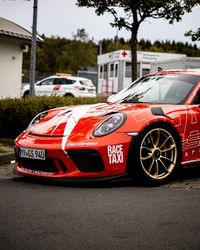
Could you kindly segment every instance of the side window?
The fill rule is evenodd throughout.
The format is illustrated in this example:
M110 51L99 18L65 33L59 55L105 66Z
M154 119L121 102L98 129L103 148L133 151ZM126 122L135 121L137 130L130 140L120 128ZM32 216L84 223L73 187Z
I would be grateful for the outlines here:
M59 78L59 83L56 84L63 85L67 85L72 84L76 81L70 79L64 78Z
M59 78L55 78L54 83L54 85L59 85Z
M49 78L51 79L47 79L41 82L40 85L42 86L49 85L53 85L54 81L54 78Z
M73 84L77 81L74 80L67 79L67 84Z
M65 85L68 84L68 80L65 78L60 78L59 81L60 86L61 85Z
M193 102L193 104L200 104L200 91L199 91Z

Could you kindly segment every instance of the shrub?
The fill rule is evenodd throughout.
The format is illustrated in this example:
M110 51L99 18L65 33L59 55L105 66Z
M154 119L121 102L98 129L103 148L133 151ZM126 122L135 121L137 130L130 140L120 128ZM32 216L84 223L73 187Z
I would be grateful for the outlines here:
M20 134L28 125L35 115L45 110L63 106L75 105L82 104L90 104L94 103L105 102L105 98L84 98L62 97L33 97L35 98L17 99L4 99L0 100L0 138L14 138Z

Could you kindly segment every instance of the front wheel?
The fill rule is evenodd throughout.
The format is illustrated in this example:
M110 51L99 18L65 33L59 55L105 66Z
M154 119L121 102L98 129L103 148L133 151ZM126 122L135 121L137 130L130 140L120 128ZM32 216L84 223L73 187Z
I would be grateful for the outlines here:
M133 169L133 173L137 173L136 174L135 178L139 178L154 184L157 183L161 184L168 180L175 172L180 164L181 158L181 150L180 141L177 135L174 130L164 123L163 125L157 126L153 126L145 130L141 133L133 144L132 153L132 158L136 165L131 167L135 169Z

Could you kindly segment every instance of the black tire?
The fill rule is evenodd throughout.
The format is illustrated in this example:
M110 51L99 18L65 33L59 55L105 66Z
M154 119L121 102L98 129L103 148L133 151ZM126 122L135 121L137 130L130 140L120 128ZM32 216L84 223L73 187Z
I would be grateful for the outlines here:
M74 97L73 94L69 93L67 93L63 96L66 97Z
M23 96L23 98L28 98L29 96L29 91L26 91Z
M177 133L174 128L167 124L163 123L149 126L134 139L129 153L128 165L127 170L132 176L135 181L141 183L154 184L163 184L170 180L177 172L179 168L181 161L181 144L180 139Z

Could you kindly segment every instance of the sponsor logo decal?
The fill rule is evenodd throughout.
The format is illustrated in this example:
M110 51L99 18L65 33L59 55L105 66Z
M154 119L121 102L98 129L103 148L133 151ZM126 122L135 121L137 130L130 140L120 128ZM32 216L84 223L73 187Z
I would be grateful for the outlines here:
M99 143L97 142L82 142L78 143L67 143L67 147L87 147L90 146L88 147L95 146Z
M111 145L107 147L108 156L109 160L109 164L123 163L123 145L121 144L117 145Z
M187 141L186 139L183 143L183 151L187 150L188 149L200 147L200 131L198 130L194 131L190 131L190 133L187 139Z
M188 140L183 141L183 151L185 152L184 156L187 157L191 155L198 154L200 153L200 131L198 130L194 130L196 131L190 131L190 133L187 139Z
M50 175L54 175L54 173L52 172L47 172L35 170L27 169L22 167L18 167L18 170L23 172L27 174L31 174L42 175L46 176Z

